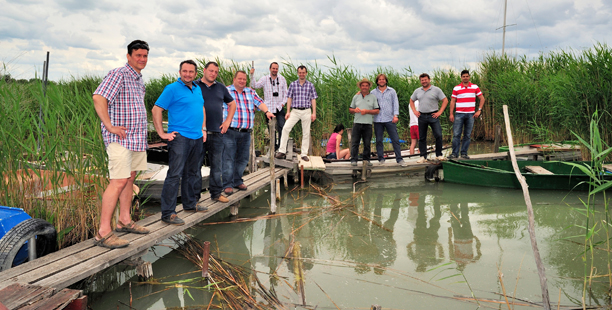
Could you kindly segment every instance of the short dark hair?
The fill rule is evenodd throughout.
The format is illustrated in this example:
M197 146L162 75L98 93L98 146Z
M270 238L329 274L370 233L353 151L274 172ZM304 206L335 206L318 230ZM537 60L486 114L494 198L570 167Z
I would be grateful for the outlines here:
M242 70L238 70L234 75L234 79L236 78L239 73L243 73L248 76L246 72Z
M387 76L383 73L379 74L376 77L376 85L378 80L381 76L384 77L387 84L388 84L388 80Z
M467 74L470 75L469 70L465 69L466 70L462 70L460 76L465 75L463 74Z
M298 70L301 69L307 70L305 71L308 72L307 68L305 67L307 66L301 65L297 67Z
M278 63L276 62L272 62L269 67L269 68L273 67L271 66L275 64L278 65Z
M217 67L218 69L219 65L216 62L212 61L210 61L206 63L204 67L206 69L210 66L208 65L213 65Z
M425 78L425 77L429 79L431 79L429 75L426 73L422 73L419 77L419 79Z
M181 62L179 66L179 71L183 69L182 68L183 64L190 64L194 66L195 67L195 71L197 71L197 63L196 65L195 61L191 60L185 60Z
M332 132L337 133L338 133L346 128L344 126L343 124L338 124L337 126L336 124L334 131Z
M129 55L131 56L134 50L141 49L145 49L148 51L149 51L149 47L148 43L142 40L135 40L128 44L127 49Z

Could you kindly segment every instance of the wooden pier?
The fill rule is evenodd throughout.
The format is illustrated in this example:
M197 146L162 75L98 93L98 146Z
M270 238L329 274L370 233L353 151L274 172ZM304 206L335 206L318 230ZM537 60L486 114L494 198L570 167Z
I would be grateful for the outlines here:
M182 205L178 205L176 209L178 215L185 221L185 225L181 226L168 225L162 222L159 213L153 215L139 221L138 224L147 227L151 232L146 235L116 233L120 237L131 242L126 248L112 250L95 246L93 238L10 269L0 272L0 291L14 284L25 286L31 285L60 290L122 261L135 257L139 258L153 246L164 240L181 232L210 217L255 192L271 184L271 172L268 167L243 177L248 190L235 192L229 198L230 202L226 203L215 202L211 200L209 193L204 193L200 200L201 205L209 207L208 212L194 213L187 213L182 211ZM275 180L286 175L287 169L281 167L274 170Z

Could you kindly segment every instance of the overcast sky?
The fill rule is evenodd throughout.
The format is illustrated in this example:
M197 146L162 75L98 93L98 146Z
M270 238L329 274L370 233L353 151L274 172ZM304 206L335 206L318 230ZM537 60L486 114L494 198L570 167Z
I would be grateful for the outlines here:
M185 59L217 57L241 62L254 60L258 76L266 73L270 62L290 59L295 63L318 61L319 65L331 65L326 57L334 55L342 64L350 64L367 74L379 66L390 66L398 70L411 67L415 73L440 69L475 67L485 53L502 51L502 29L495 30L503 25L503 0L403 0L330 0L292 1L268 0L254 1L112 0L0 0L0 71L8 71L16 78L30 78L41 71L46 52L51 51L49 78L53 80L88 75L104 75L111 69L125 64L126 45L134 39L142 39L150 44L149 62L143 73L146 78L156 77L164 73L175 73L179 62ZM612 0L508 0L507 24L517 24L508 28L506 36L506 53L513 55L536 56L540 53L561 48L579 50L590 47L597 42L612 43Z

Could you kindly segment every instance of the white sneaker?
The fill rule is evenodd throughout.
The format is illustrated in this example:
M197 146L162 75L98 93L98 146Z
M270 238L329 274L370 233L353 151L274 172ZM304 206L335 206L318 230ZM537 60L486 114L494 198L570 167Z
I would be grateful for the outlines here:
M419 164L427 162L427 159L424 157L422 157L415 162Z
M402 167L407 167L408 165L404 160L400 160L402 161L398 162L398 166L399 165Z
M435 158L437 159L435 160L442 161L448 160L443 156L439 156Z

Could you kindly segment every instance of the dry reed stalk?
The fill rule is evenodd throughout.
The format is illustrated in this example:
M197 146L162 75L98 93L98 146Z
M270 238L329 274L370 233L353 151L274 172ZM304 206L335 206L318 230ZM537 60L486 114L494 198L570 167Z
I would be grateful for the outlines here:
M338 310L340 310L339 306L334 302L331 298L322 288L317 282L313 281L320 289L326 296L334 305Z
M503 275L501 271L500 266L497 266L498 272L498 278L502 287L503 295L509 310L512 310L510 306L509 300L508 300L505 288L503 281Z

